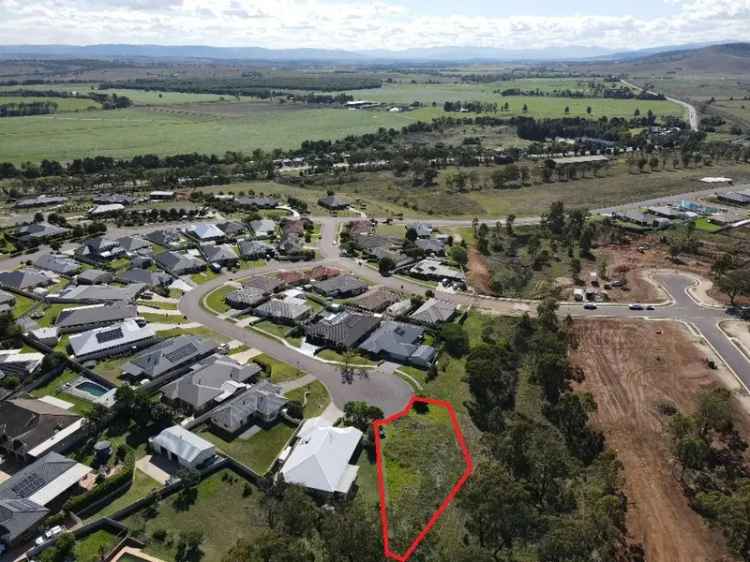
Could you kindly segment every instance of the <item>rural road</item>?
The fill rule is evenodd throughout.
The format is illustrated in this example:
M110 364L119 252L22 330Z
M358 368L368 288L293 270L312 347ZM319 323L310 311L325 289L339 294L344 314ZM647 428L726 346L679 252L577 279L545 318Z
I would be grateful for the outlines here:
M699 127L699 118L697 110L693 105L678 99L667 96L665 96L666 100L684 107L688 112L688 120L691 130L698 131ZM627 86L642 92L643 88L627 81L621 80L622 83ZM647 91L647 93L658 95L658 92Z

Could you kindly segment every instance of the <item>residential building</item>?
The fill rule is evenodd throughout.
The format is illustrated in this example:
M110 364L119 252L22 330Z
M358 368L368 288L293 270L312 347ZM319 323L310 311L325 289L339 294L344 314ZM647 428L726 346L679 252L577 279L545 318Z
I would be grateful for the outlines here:
M16 228L14 232L14 236L21 244L28 245L42 242L68 234L68 229L64 228L44 222L40 222L21 226Z
M380 325L380 319L367 314L344 311L319 320L312 324L308 324L305 328L307 340L315 345L319 345L339 349L351 349L364 339L368 335Z
M15 208L30 208L48 206L57 205L61 205L67 202L67 197L49 196L43 194L38 196L38 197L22 199L15 203Z
M156 230L145 235L146 240L168 249L176 249L182 247L184 243L184 240L179 232L172 230Z
M337 269L327 266L319 265L314 267L308 271L308 277L312 280L319 281L324 280L340 275L341 271Z
M273 384L267 379L263 379L219 408L211 415L210 420L215 427L229 434L234 434L252 423L269 425L275 421L288 400L283 396L281 386Z
M201 245L200 250L205 260L209 263L227 267L237 265L240 259L236 251L232 245L226 244L222 244L220 245Z
M61 275L72 276L82 268L81 264L72 258L59 254L41 254L32 262L35 267Z
M664 205L659 206L651 206L646 209L648 213L661 217L673 220L677 220L684 219L686 215L683 211L670 206Z
M297 258L304 255L305 251L305 241L303 236L295 234L285 234L279 242L278 245L278 249L279 253L290 258Z
M716 194L717 199L722 202L729 203L735 205L744 206L750 204L750 194L746 194L741 192L721 192Z
M322 418L312 418L307 420L299 432L293 447L280 470L280 474L284 482L302 486L308 489L328 496L349 494L358 474L358 466L350 463L361 441L363 433L354 427L335 428Z
M157 190L158 191L153 191L149 193L149 198L152 200L170 200L175 198L175 192L171 191Z
M425 238L426 239L417 239L414 244L420 249L426 253L430 254L441 255L445 255L445 244L441 240Z
M292 325L302 321L309 316L312 310L305 300L294 297L287 297L283 299L273 298L256 307L253 311L253 315L260 317L267 318L280 323Z
M254 382L262 371L260 366L252 362L242 365L230 358L222 355L213 355L192 366L189 372L164 386L161 390L163 399L179 409L190 413L199 415L222 402L249 383Z
M165 286L171 283L173 279L170 275L160 271L153 271L146 269L134 268L126 271L118 275L118 280L123 283L128 284L142 284L151 287Z
M51 277L33 269L24 269L20 270L0 272L0 287L12 290L32 291L36 288L50 286L53 282Z
M4 349L0 351L0 380L4 377L16 376L21 380L27 379L39 368L44 358L44 354L36 352L24 352L20 349Z
M421 367L428 367L433 364L437 356L436 350L430 346L421 345L424 334L424 328L416 325L392 321L384 321L365 341L360 344L359 348L377 357L401 363L411 364Z
M275 256L276 252L274 247L266 243L254 240L243 240L239 242L240 256L243 259L250 260L263 259L267 259Z
M106 194L94 195L92 199L93 203L99 205L119 204L125 206L133 204L137 200L133 197L128 195L115 193L104 193Z
M205 223L203 224L198 224L191 227L187 232L190 236L202 243L205 242L224 240L225 236L224 232L214 224Z
M133 302L147 287L141 284L132 284L125 287L118 287L107 285L99 285L93 286L81 285L74 287L68 287L59 294L59 298L69 302L91 303L128 302Z
M335 195L329 195L319 199L318 202L319 205L330 210L340 210L348 208L350 206L350 202L346 199Z
M274 208L280 205L280 201L274 197L266 196L259 196L257 197L239 197L235 200L238 206L259 209L269 209Z
M147 269L154 265L153 253L144 253L143 255L138 254L134 255L130 258L130 264L132 269ZM150 250L145 251L150 252Z
M59 342L59 330L55 327L51 327L47 328L38 328L30 331L29 335L41 343L49 347L53 347Z
M107 284L114 280L114 276L111 272L97 269L88 269L77 275L76 279L79 285L80 284L92 285Z
M34 399L14 399L0 402L0 451L5 451L1 456L14 457L23 462L34 460L51 451L61 449L83 425L83 418L68 411L43 401Z
M125 250L119 246L117 240L100 237L96 237L82 243L76 251L76 255L84 258L88 258L99 261L107 261L117 259L125 254Z
M250 225L250 230L254 237L264 239L270 238L275 235L276 223L269 219L259 219L251 222Z
M365 252L370 253L377 248L381 248L391 249L403 243L404 242L400 239L372 234L355 234L350 237L350 240L354 247Z
M248 288L255 288L261 290L266 294L270 294L282 290L286 285L282 279L269 275L257 275L259 276L254 276L243 282L243 287Z
M431 298L421 305L410 317L415 320L430 325L435 325L439 323L450 321L456 312L456 305L447 301Z
M409 273L416 277L440 281L445 279L457 281L465 282L465 276L463 272L453 267L448 266L435 259L424 259L419 262L409 269Z
M97 205L89 210L88 213L89 216L94 218L112 216L121 213L125 208L124 204L118 203L111 203L107 204L103 204Z
M154 344L159 341L154 330L144 322L139 322L134 319L129 319L115 325L97 328L74 335L69 338L69 344L77 360L84 361L132 353Z
M0 484L0 543L10 546L30 540L40 524L52 512L53 506L60 506L65 498L71 494L85 476L92 472L91 468L56 453L51 452L15 474Z
M413 230L417 233L417 238L424 239L431 238L433 229L432 225L425 223L415 223L407 226L407 230Z
M247 225L243 223L235 221L229 221L223 223L217 224L217 227L224 233L225 237L231 239L235 239L248 231Z
M149 243L145 240L137 236L127 236L116 239L119 246L129 253L136 252L140 250L147 249L151 247Z
M195 273L202 271L206 268L205 262L184 252L178 252L168 251L155 256L155 261L161 268L175 276L180 276Z
M268 296L263 290L252 287L245 287L228 294L225 300L230 307L237 309L245 309L253 307L267 300Z
M216 352L218 347L216 343L209 339L191 335L181 335L153 346L140 353L123 366L123 373L135 379L155 379L159 377L184 373L194 364L204 358Z
M399 269L403 268L414 263L416 260L413 258L404 254L393 251L383 246L379 247L376 247L368 251L369 256L375 259L379 262L384 258L390 259L394 263L394 268Z
M61 334L79 332L107 326L138 317L137 306L123 302L68 308L60 311L55 321L55 326Z
M381 286L373 289L353 299L348 303L351 305L369 312L378 313L383 311L388 307L401 299L400 295L396 292L390 289Z
M216 455L215 446L211 443L179 425L175 425L164 430L156 436L149 438L149 445L154 452L164 456L183 467L195 469L210 462Z
M352 297L363 293L367 291L368 285L357 278L350 275L341 275L322 281L317 282L312 285L313 290L318 293L329 298L334 298L339 299Z
M1 290L0 291L0 314L6 314L12 311L16 303L16 297L11 293Z

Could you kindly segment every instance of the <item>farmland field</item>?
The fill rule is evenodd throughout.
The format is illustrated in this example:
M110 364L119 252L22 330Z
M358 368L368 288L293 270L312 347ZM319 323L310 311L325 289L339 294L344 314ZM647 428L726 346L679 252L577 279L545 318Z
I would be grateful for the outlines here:
M254 111L251 115L226 118L217 115L177 114L138 108L78 115L5 118L0 123L0 161L22 162L46 159L67 160L77 157L99 155L118 157L128 157L149 153L164 155L192 152L223 154L227 150L250 152L254 149L293 148L308 139L332 139L369 132L381 127L400 127L416 120L431 120L437 111L429 109L408 113L399 113L321 109L289 110L284 107L266 104L267 111Z

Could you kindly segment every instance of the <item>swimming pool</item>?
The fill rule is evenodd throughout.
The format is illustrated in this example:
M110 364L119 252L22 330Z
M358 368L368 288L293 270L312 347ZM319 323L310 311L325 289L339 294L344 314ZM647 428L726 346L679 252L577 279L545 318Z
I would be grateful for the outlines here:
M73 387L77 390L88 393L97 398L102 396L109 390L102 386L89 380L86 380Z

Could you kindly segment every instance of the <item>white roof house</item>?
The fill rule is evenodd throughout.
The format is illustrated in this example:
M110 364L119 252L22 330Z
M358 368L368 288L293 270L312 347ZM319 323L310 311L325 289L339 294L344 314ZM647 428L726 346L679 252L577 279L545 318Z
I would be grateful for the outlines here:
M123 211L125 208L123 204L117 203L110 204L106 204L98 205L92 208L87 213L92 216L102 215L119 212Z
M215 448L213 444L178 425L175 425L164 430L155 437L149 438L149 444L154 451L167 457L185 467L195 468L215 456Z
M74 354L78 358L87 358L100 357L126 350L134 351L151 342L155 342L156 332L148 325L142 326L134 319L128 319L120 324L93 329L70 337L69 342Z
M195 225L190 228L189 233L193 235L196 238L202 241L223 239L225 237L225 233L214 224L203 223Z
M285 482L302 486L330 494L338 493L347 494L356 479L358 467L349 463L363 435L361 431L353 427L339 428L333 427L327 422L319 418L311 418L305 422L298 435L298 440L283 466L281 472Z

